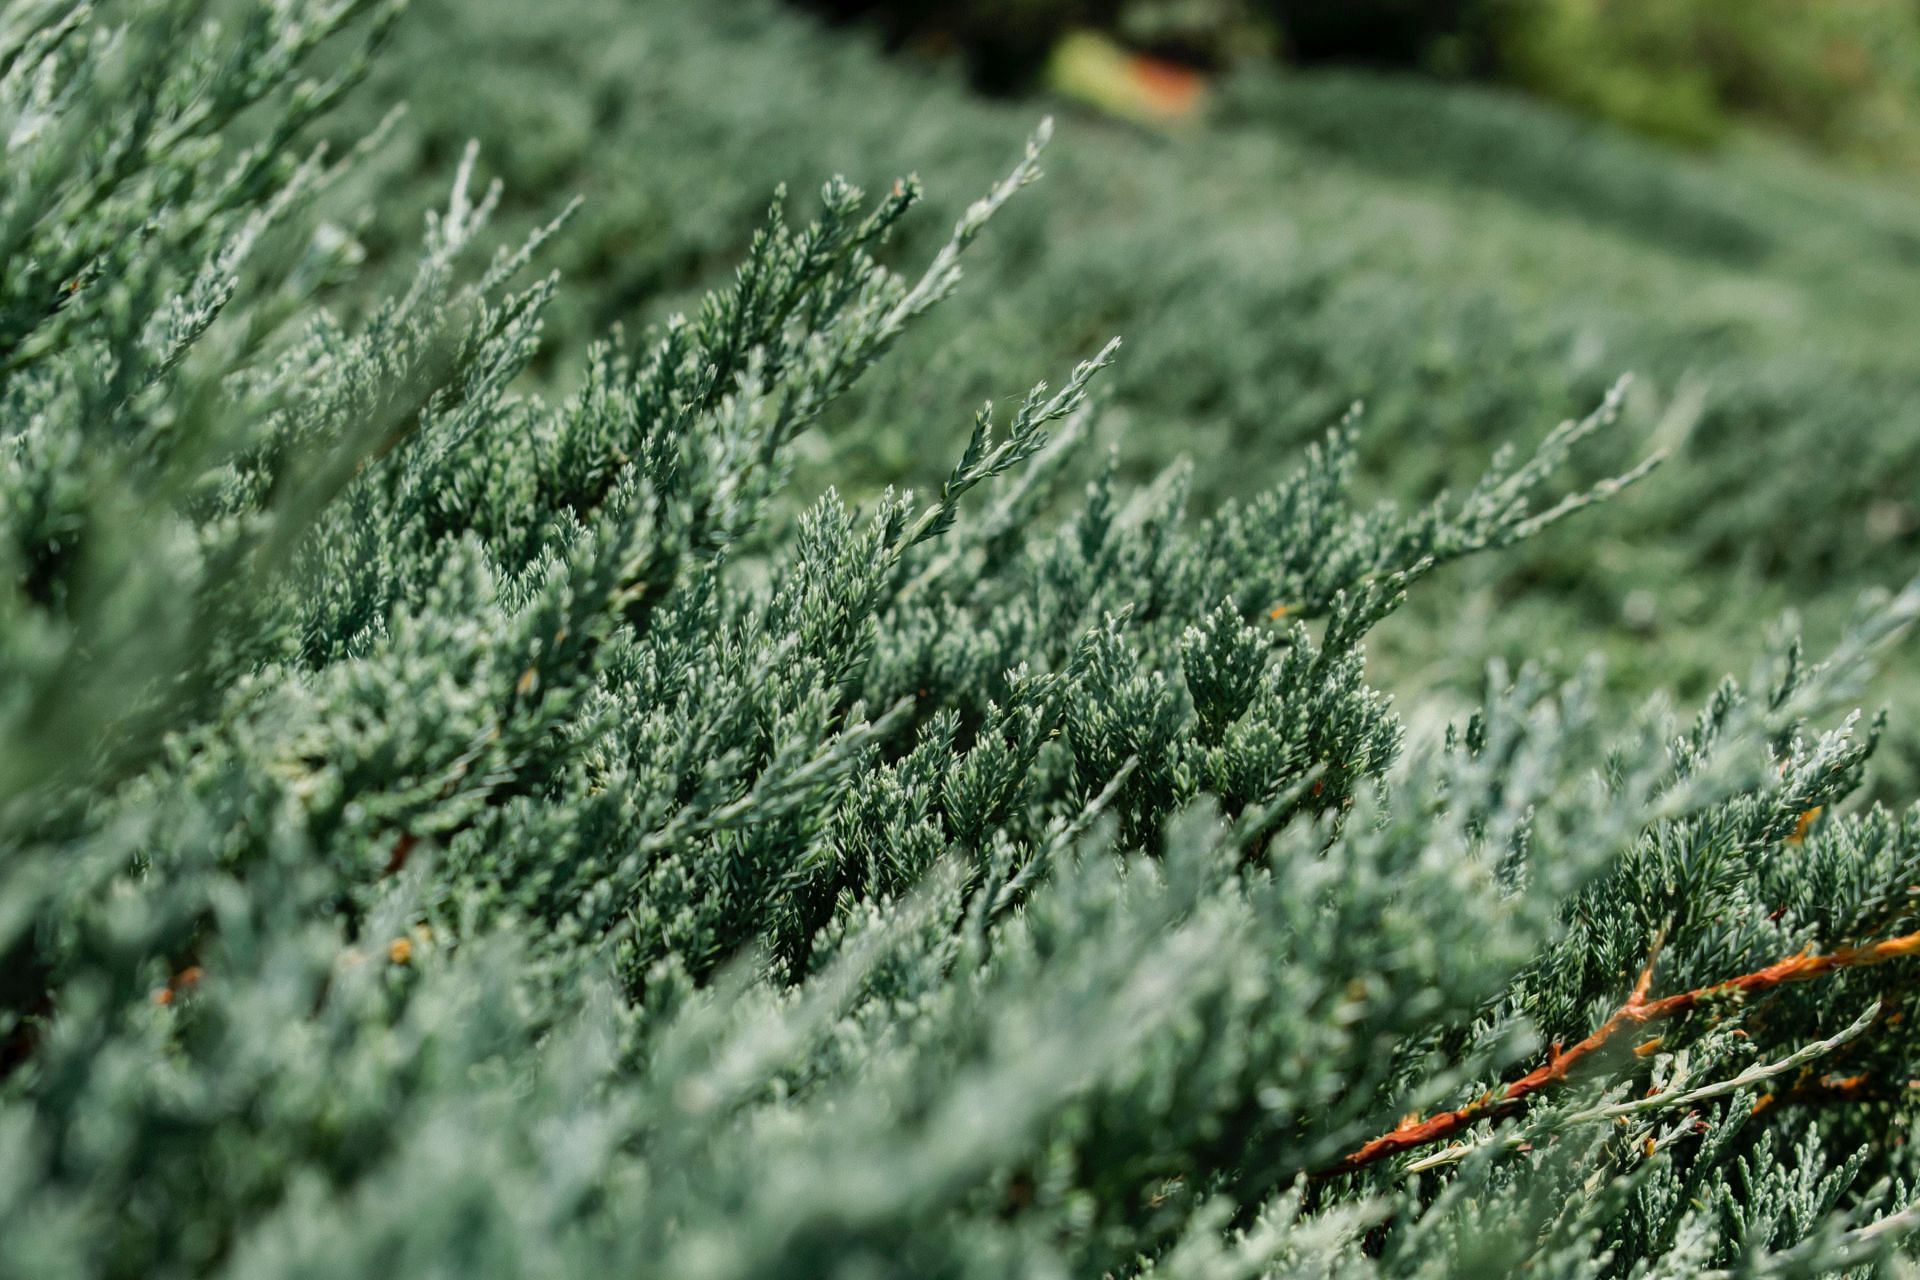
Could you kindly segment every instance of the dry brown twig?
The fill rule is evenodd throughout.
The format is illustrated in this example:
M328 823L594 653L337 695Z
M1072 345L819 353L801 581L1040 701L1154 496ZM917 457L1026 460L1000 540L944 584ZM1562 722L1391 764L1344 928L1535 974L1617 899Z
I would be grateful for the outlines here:
M1675 1017L1716 1001L1750 997L1787 985L1816 980L1843 969L1871 966L1920 953L1920 930L1858 947L1845 947L1823 955L1806 952L1732 979L1649 1001L1658 944L1626 1002L1591 1034L1567 1050L1555 1044L1543 1066L1465 1106L1422 1119L1409 1118L1391 1131L1367 1142L1314 1176L1321 1179L1353 1172L1383 1160L1454 1137L1480 1121L1501 1119L1521 1111L1529 1097L1564 1081L1576 1063L1602 1049L1624 1030Z

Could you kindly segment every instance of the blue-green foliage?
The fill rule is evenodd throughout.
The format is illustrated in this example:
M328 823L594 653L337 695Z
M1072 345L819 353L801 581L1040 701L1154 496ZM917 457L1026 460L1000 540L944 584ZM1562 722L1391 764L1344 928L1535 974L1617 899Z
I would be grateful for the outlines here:
M463 162L408 284L360 314L330 307L355 246L313 210L333 171L289 149L390 16L367 5L128 3L15 8L3 21L9 360L0 378L0 1276L698 1275L1693 1275L1708 1267L1778 1275L1874 1264L1910 1227L1912 1002L1901 961L1671 1025L1659 1053L1608 1057L1504 1126L1338 1178L1312 1177L1405 1112L1476 1098L1552 1038L1586 1035L1657 950L1663 991L1913 927L1920 815L1840 812L1878 733L1810 726L1920 601L1885 602L1826 667L1785 656L1686 724L1659 709L1610 727L1586 687L1495 674L1485 710L1457 732L1414 740L1364 674L1362 640L1438 564L1524 539L1638 475L1554 496L1551 478L1615 400L1467 491L1411 510L1354 505L1355 424L1342 423L1276 486L1195 517L1179 470L1137 490L1108 468L1077 497L1058 490L1112 346L1005 410L981 409L938 493L784 503L803 433L959 281L961 254L1037 170L1038 142L914 271L882 265L919 189L905 181L875 202L834 181L802 227L777 203L734 279L688 316L597 348L571 394L552 403L520 390L555 280L523 281L546 236L477 262L495 200ZM1895 1092L1822 1118L1788 1104L1754 1116L1757 1090L1842 1063ZM342 74L300 80L311 51Z
M1356 398L1367 403L1358 491L1417 501L1469 482L1491 448L1587 411L1624 370L1635 374L1621 429L1586 450L1589 480L1663 447L1680 462L1630 498L1500 556L1457 567L1374 637L1379 677L1447 688L1463 710L1485 660L1607 653L1608 686L1637 699L1662 688L1704 697L1736 652L1743 667L1782 608L1800 609L1816 645L1832 643L1861 589L1904 582L1920 553L1920 511L1905 480L1920 464L1919 208L1910 196L1758 142L1709 157L1672 154L1507 93L1417 79L1248 67L1219 82L1205 121L1169 140L1064 105L1047 198L1011 207L973 260L970 304L934 313L796 448L802 486L866 499L886 483L936 484L952 461L915 424L1077 360L1119 331L1129 353L1102 382L1111 401L1073 475L1084 479L1116 444L1123 478L1141 484L1182 455L1192 458L1195 510L1260 492ZM576 191L583 211L544 257L564 274L532 375L570 390L587 347L611 328L689 308L739 260L769 190L841 171L877 187L914 168L936 175L927 216L900 228L901 251L930 254L967 193L984 188L1045 106L972 96L951 72L873 49L855 30L822 30L784 0L691 5L671 0L417 0L375 82L326 128L351 141L402 96L410 112L356 184L372 280L410 261L419 221L473 134L508 189L494 226L503 241L544 222ZM1888 797L1911 792L1920 750L1920 680L1896 667L1876 687L1897 706L1874 785Z

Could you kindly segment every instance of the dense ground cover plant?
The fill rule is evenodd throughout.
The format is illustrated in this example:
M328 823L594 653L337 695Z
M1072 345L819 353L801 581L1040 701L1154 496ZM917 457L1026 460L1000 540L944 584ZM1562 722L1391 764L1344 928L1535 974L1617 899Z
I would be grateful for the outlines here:
M1411 79L1249 71L1222 87L1211 124L1174 142L1082 114L1064 116L1047 199L1010 208L975 259L971 306L933 314L832 412L832 429L797 445L804 483L866 498L888 483L935 484L947 460L904 424L1068 365L1116 331L1129 335L1132 353L1106 376L1110 410L1094 426L1136 482L1190 456L1196 509L1259 491L1356 398L1367 402L1360 489L1416 502L1466 482L1492 445L1587 411L1622 369L1635 372L1622 430L1589 448L1589 478L1662 447L1681 461L1633 502L1456 569L1375 634L1379 670L1468 696L1484 663L1606 652L1608 687L1634 701L1660 688L1704 696L1727 666L1729 638L1757 636L1786 607L1799 609L1816 644L1836 638L1860 590L1905 581L1920 554L1920 513L1904 480L1920 462L1919 208L1910 200L1777 150L1690 158L1625 139L1514 96ZM361 98L329 130L349 145L404 96L410 112L355 191L373 213L358 231L372 264L404 269L420 218L472 132L507 186L495 233L509 243L578 191L586 206L546 255L569 283L549 308L534 372L563 390L608 326L689 307L738 260L767 191L842 171L876 187L915 169L939 174L930 216L901 229L903 253L922 253L961 206L955 193L985 188L1043 106L979 99L957 81L810 23L787 3L684 4L558 0L536 7L423 1ZM1911 791L1920 683L1898 665L1876 687L1896 708L1880 774Z
M12 9L0 27L0 99L8 141L0 573L0 1274L37 1276L1325 1274L1563 1276L1836 1273L1878 1267L1913 1226L1912 1015L1920 813L1849 809L1880 726L1817 727L1920 599L1880 601L1824 665L1790 645L1694 715L1606 716L1585 683L1495 672L1480 712L1416 742L1364 673L1362 640L1442 563L1515 545L1639 478L1643 465L1585 487L1553 479L1618 411L1617 394L1453 496L1407 506L1354 501L1358 424L1345 420L1258 493L1192 514L1182 469L1136 487L1111 464L1071 478L1114 347L1095 342L1061 382L955 424L949 468L927 492L788 500L804 435L959 284L962 255L1037 172L1037 144L918 259L889 244L920 198L908 179L873 200L836 179L799 215L777 200L732 279L686 314L597 345L563 396L525 389L555 278L525 278L560 223L491 256L481 233L500 200L467 152L407 281L373 306L345 287L356 245L321 213L352 181L298 139L360 72L392 11L349 0L332 6L136 4Z

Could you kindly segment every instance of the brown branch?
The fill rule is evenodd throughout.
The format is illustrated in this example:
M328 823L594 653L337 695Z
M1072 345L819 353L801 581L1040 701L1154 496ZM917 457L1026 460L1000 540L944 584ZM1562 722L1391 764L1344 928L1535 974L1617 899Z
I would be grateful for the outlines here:
M1549 1052L1548 1061L1528 1074L1462 1108L1441 1112L1425 1120L1408 1119L1391 1131L1368 1142L1313 1176L1323 1178L1349 1173L1379 1161L1453 1137L1479 1121L1500 1119L1519 1111L1529 1097L1565 1080L1576 1063L1601 1049L1624 1029L1684 1014L1708 1003L1757 995L1785 985L1816 980L1842 969L1875 965L1898 958L1920 954L1920 931L1857 947L1848 947L1823 955L1804 953L1736 978L1651 1001L1647 1000L1654 965L1651 959L1626 1002L1593 1033L1564 1052L1557 1043Z

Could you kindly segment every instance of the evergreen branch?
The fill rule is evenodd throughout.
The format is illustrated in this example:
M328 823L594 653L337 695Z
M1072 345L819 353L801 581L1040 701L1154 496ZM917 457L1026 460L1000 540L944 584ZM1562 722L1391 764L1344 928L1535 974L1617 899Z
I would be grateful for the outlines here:
M1878 1000L1839 1033L1809 1043L1778 1060L1756 1064L1731 1077L1692 1089L1668 1089L1622 1102L1606 1103L1553 1118L1549 1132L1558 1132L1584 1124L1620 1121L1651 1113L1679 1110L1732 1094L1800 1068L1857 1039L1872 1026L1883 1010ZM1462 1144L1410 1163L1405 1172L1413 1173L1457 1162L1483 1144ZM1527 1144L1531 1135L1513 1134L1499 1143L1504 1151L1518 1150Z
M1858 947L1846 947L1824 955L1801 954L1731 979L1651 1001L1646 999L1654 968L1650 960L1625 1003L1591 1034L1568 1050L1552 1049L1547 1062L1509 1085L1461 1108L1442 1112L1423 1121L1409 1121L1355 1149L1333 1166L1315 1172L1315 1177L1325 1178L1350 1173L1396 1155L1448 1139L1483 1120L1496 1121L1518 1112L1529 1097L1565 1081L1577 1063L1605 1048L1622 1030L1674 1017L1712 1003L1735 1002L1784 986L1817 980L1843 969L1873 966L1920 953L1920 930Z
M1749 1274L1774 1277L1830 1275L1837 1271L1883 1258L1890 1249L1920 1229L1920 1203L1914 1203L1881 1219L1831 1236L1817 1235L1786 1251L1761 1260ZM1727 1271L1702 1272L1704 1280L1724 1280L1735 1273Z
M993 408L991 402L978 411L967 447L942 488L938 502L925 509L897 545L900 552L944 534L956 520L958 500L971 489L1029 459L1045 447L1049 439L1044 428L1075 413L1086 402L1087 390L1094 376L1112 364L1121 342L1117 337L1108 341L1097 355L1076 365L1065 386L1050 396L1045 381L1032 387L1003 440L993 440Z
M1022 159L1011 173L967 209L955 225L948 243L940 249L920 280L898 300L886 316L883 331L894 332L952 292L960 277L960 258L990 220L1016 193L1040 178L1039 158L1053 135L1053 118L1045 117L1026 143Z
M1014 905L1043 872L1075 842L1086 834L1101 815L1108 809L1139 765L1138 758L1129 757L1102 790L1071 820L1062 822L1052 835L1044 849L1020 866L994 893L988 909L989 917L996 917Z

